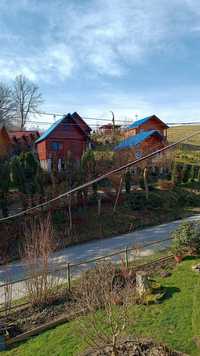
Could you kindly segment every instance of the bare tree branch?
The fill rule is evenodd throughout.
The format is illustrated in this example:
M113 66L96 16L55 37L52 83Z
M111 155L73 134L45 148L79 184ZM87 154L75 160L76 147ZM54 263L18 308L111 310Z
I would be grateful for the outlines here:
M11 126L14 120L14 107L12 97L12 92L10 88L6 85L4 83L0 83L0 126L4 126L9 127Z
M13 98L15 109L15 111L19 121L20 121L20 126L22 130L25 126L29 118L30 114L34 114L39 113L39 107L42 102L43 102L41 93L39 92L39 88L35 84L28 80L25 76L21 75L20 75L16 77L14 84L13 94Z

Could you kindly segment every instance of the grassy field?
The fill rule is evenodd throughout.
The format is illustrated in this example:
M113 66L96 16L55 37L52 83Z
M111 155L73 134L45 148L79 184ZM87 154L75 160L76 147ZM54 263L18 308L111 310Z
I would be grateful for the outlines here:
M200 125L182 125L180 126L175 126L168 129L168 138L169 142L175 142L186 136L192 135L194 133L200 131ZM194 146L198 149L200 149L200 132L199 134L195 136L186 142L188 144Z
M185 141L178 146L177 147L176 154L176 158L177 162L184 164L191 164L200 166L200 133L198 134L187 141ZM169 143L175 142L179 140L184 137L191 135L196 132L200 131L200 125L181 125L183 126L178 126L169 128L168 133L168 137Z
M192 322L191 318L192 314L194 289L199 278L198 274L192 271L191 266L200 261L200 259L193 260L187 259L177 266L171 277L164 279L156 278L167 290L167 296L164 301L160 304L146 306L136 305L130 307L131 321L126 331L127 335L134 335L152 337L156 340L163 342L173 348L187 353L192 356L198 356L200 353L193 340ZM52 330L45 332L39 336L31 339L25 343L17 346L13 349L6 352L2 352L2 356L31 356L34 354L38 356L54 355L59 356L65 355L74 356L79 352L84 350L87 346L83 337L81 337L79 329L80 319L67 323ZM91 327L88 324L88 333Z

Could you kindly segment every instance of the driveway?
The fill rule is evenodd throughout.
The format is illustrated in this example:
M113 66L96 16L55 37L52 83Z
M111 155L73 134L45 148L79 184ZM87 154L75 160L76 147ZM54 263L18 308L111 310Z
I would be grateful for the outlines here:
M78 263L82 261L93 259L102 256L110 254L110 253L130 247L137 246L157 241L164 240L170 237L171 232L177 228L183 221L195 221L200 219L200 215L195 215L183 220L179 220L133 232L115 237L92 241L82 244L75 245L56 252L51 257L52 266L58 264L64 267L68 263ZM27 276L27 270L25 265L22 261L17 261L5 266L0 266L0 285L4 283L8 279L14 281L22 279ZM151 254L163 248L169 247L171 241L167 241L144 248L137 257ZM24 295L24 284L22 282L14 284L13 295L14 298L20 297ZM72 275L76 276L85 269L90 268L93 264L82 264L81 266L72 268ZM66 281L66 270L59 274L59 278ZM3 294L3 288L0 288L0 303L2 302ZM115 261L119 260L123 256L118 256L114 258ZM129 258L134 258L133 254Z

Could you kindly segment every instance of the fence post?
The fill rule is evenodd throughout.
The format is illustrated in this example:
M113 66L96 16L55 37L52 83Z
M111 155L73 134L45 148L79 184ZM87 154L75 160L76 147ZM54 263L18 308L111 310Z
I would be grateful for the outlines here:
M126 247L125 250L125 263L127 269L129 264L128 257L128 247Z
M70 265L68 262L67 267L67 278L68 288L70 292L71 286L71 275L70 271L71 273L70 269Z

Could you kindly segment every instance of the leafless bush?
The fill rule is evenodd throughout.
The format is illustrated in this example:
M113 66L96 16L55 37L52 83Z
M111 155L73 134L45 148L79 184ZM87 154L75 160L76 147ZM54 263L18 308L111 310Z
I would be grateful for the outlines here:
M25 237L25 241L23 251L23 257L25 261L26 266L30 278L26 282L26 287L27 295L29 300L33 306L41 305L51 303L57 296L60 285L60 281L59 276L55 272L53 264L50 264L50 254L54 251L53 230L51 220L49 216L47 218L41 219L30 224L30 228L26 228Z
M76 296L77 300L81 302L82 307L83 307L89 311L93 311L98 309L104 307L105 297L105 292L108 296L111 292L112 288L112 280L114 273L115 267L109 262L102 262L96 264L95 268L86 272L82 274L79 285L77 287L76 292ZM100 287L103 286L103 289Z
M11 277L8 271L6 271L6 276L4 280L4 286L2 287L0 287L0 296L2 299L2 303L0 306L5 312L5 317L8 317L9 314L12 306L13 297L12 288Z
M77 302L81 309L87 312L86 316L80 320L79 326L79 330L85 341L87 342L88 346L93 348L98 349L106 345L111 345L112 349L112 356L117 356L117 345L127 325L129 319L128 306L131 302L131 297L133 293L133 290L129 284L123 289L115 291L112 287L112 281L115 271L112 264L108 263L99 263L96 267L93 273L87 274L82 278L80 286L79 298Z

